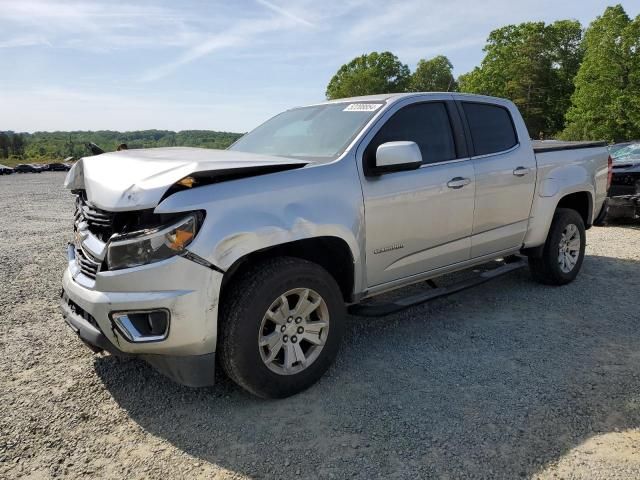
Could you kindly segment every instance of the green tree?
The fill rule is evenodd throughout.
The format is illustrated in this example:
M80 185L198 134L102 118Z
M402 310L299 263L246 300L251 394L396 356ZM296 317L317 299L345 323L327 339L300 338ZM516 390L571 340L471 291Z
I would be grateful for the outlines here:
M623 94L622 103L626 110L626 113L631 124L630 130L627 134L627 139L636 139L640 138L640 14L626 28L623 33L624 49L628 57L626 63L627 84Z
M566 115L566 128L563 134L564 138L574 139L619 141L640 136L640 124L638 118L640 75L639 55L640 31L638 18L632 22L621 5L606 8L602 16L593 21L585 33L583 45L585 55L575 80L575 91L572 97L572 105Z
M22 135L18 134L13 134L11 137L11 143L10 147L11 155L21 158L24 156L25 150L25 143Z
M160 130L147 130L126 132L108 131L41 132L16 134L12 132L0 132L0 158L6 158L10 157L15 159L4 163L14 164L29 161L52 162L62 160L69 155L78 158L89 154L84 144L92 141L108 151L113 151L121 143L127 143L130 148L158 147L167 146L186 146L225 149L242 135L237 133L197 130L176 132ZM22 160L17 156L14 148L16 135L22 143Z
M582 43L582 27L578 21L562 20L547 26L546 32L552 71L550 88L547 107L548 131L552 133L557 133L563 130L565 122L565 115L571 104L571 97L575 89L574 80L581 64L584 53Z
M581 27L577 21L559 21L549 25L542 22L530 22L502 27L491 32L484 49L485 55L480 66L458 79L460 91L510 98L519 107L532 137L536 137L541 133L547 136L561 130L563 126L563 118L573 90L572 81L582 56L580 45L581 37Z
M74 149L75 145L72 139L72 137L70 134L67 142L66 145L66 153L65 151L66 156L73 156L74 152Z
M457 81L458 91L466 93L481 93L482 87L483 78L483 73L479 67L475 67L472 71L466 73L458 76ZM490 94L485 92L484 94Z
M330 81L326 90L326 98L333 99L363 95L400 92L406 91L410 78L410 71L407 65L401 63L397 57L389 52L372 52L355 58L340 68Z
M0 158L8 158L9 154L10 146L10 140L9 136L5 133L4 132L0 132Z
M444 92L457 90L457 83L452 72L453 66L446 56L440 55L428 60L422 59L418 63L417 67L410 80L409 90L417 92L424 91L437 91Z

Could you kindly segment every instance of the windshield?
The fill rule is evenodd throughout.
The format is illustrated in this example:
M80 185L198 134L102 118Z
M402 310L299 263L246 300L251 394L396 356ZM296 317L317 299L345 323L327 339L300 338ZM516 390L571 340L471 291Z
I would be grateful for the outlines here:
M338 103L298 108L284 112L274 117L242 137L229 150L269 155L316 160L332 160L338 157L368 121L382 105L382 103L358 102L360 103Z

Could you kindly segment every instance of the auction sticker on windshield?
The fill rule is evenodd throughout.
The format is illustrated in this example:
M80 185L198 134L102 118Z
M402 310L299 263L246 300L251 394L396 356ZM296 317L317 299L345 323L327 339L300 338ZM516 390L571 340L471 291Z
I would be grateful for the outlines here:
M383 104L369 103L354 103L349 105L342 111L363 112L370 112L375 111L380 108Z

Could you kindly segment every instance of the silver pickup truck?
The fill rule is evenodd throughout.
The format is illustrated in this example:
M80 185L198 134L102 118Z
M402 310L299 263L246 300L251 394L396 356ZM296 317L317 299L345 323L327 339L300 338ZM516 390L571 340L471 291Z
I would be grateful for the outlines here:
M76 196L74 240L68 247L68 267L64 273L61 307L66 322L92 350L138 356L183 385L202 386L213 384L216 357L228 376L250 392L263 397L285 397L307 388L320 378L337 355L347 310L364 315L380 315L468 287L469 281L390 302L374 303L368 298L420 281L435 288L434 277L504 258L498 269L486 271L480 282L521 265L526 257L534 280L557 286L572 281L580 271L585 249L585 232L604 208L611 168L605 144L546 142L534 146L515 104L503 99L448 93L370 95L287 110L245 135L226 151L190 148L159 148L121 151L80 159L68 174L65 184Z

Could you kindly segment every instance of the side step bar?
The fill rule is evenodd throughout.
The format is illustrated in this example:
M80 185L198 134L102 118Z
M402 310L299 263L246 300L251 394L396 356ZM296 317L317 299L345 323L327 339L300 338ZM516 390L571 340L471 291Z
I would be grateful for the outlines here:
M438 287L423 293L416 294L385 303L356 304L349 307L348 312L353 315L368 317L378 317L387 315L439 298L482 284L488 281L527 266L527 259L523 257L516 257L517 260L508 262L497 268L485 271L474 278L469 279L444 287ZM433 286L433 281L429 284Z

